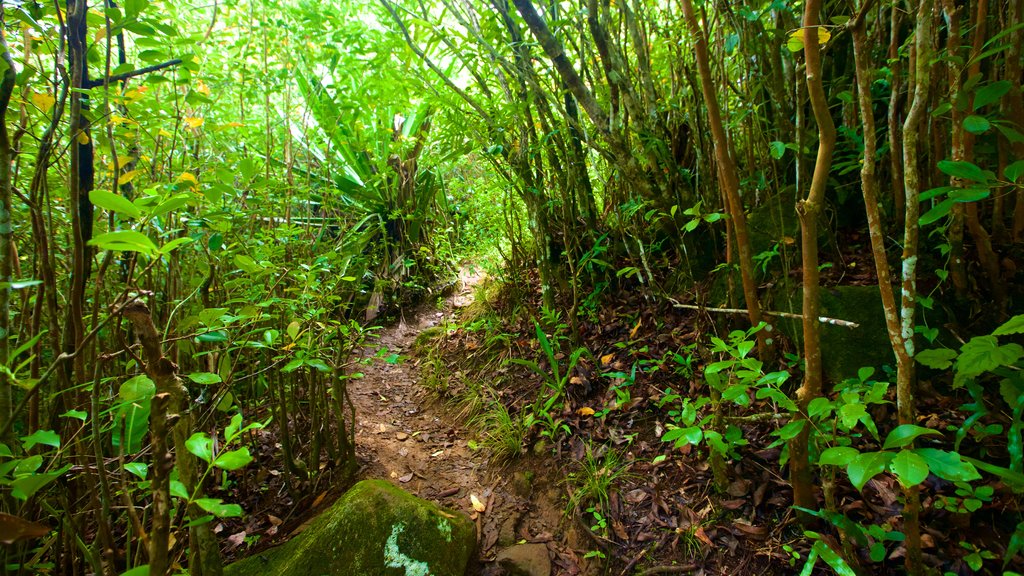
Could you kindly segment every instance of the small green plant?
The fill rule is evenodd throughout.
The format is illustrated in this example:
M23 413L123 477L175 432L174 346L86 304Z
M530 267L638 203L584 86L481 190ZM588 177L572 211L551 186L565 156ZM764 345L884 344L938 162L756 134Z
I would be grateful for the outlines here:
M495 460L500 461L508 461L520 455L524 445L528 431L524 417L512 414L501 402L492 402L489 408L471 420L471 424L482 430L481 444L490 450Z
M609 494L617 483L629 477L629 462L623 462L619 453L613 449L603 446L597 449L588 444L584 458L578 463L578 469L570 473L564 482L573 486L566 510L566 514L571 516L585 504L592 504L596 509L607 510Z

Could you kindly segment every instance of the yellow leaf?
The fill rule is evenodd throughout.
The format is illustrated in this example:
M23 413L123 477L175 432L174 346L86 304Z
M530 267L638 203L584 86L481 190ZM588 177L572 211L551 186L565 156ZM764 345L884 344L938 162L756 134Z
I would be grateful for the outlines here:
M134 102L143 98L146 88L142 87L137 89L129 90L125 95L126 99L130 102Z
M197 178L192 174L188 172L184 172L178 177L177 181L186 181L190 182L194 184L198 184Z
M84 132L79 132L76 138L79 144L84 145L88 144L90 141L89 135Z
M98 43L102 41L106 38L106 30L103 28L99 28L96 32L94 39L95 42Z
M211 92L208 86L201 80L198 80L196 87L196 91L204 95L209 96Z
M614 354L608 354L601 357L601 363L604 367L605 366L611 363L614 359Z
M194 129L202 126L204 122L204 118L196 117L187 117L183 120L189 127Z
M642 318L637 320L638 321L631 331L629 336L631 340L632 339L633 339L638 331L642 324Z
M171 133L164 129L160 129L158 133L160 136L169 138L173 136L172 135Z
M118 179L118 185L124 185L131 182L135 177L144 172L141 168L123 173Z
M223 126L228 127L243 127L244 125L243 123L235 121L227 123Z
M44 112L48 112L53 106L55 102L55 98L47 93L31 93L31 99L35 106Z
M480 500L475 494L471 494L470 498L473 509L478 512L482 513L486 511L486 505L482 502Z
M583 407L577 410L577 414L581 416L590 416L595 414L595 410L589 407Z

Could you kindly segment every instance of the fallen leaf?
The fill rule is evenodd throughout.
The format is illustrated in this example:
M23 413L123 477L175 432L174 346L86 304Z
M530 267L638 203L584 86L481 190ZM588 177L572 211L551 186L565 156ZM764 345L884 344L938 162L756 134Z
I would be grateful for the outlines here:
M608 354L601 357L601 364L606 366L607 365L611 363L614 359L614 354Z
M577 414L583 416L590 416L594 414L595 414L595 410L589 407L583 407L577 410Z
M273 515L268 515L268 520L273 526L277 526L281 525L283 521L280 518Z
M486 505L482 502L480 500L475 494L471 494L470 497L471 504L474 510L478 512L482 513L486 511Z
M396 435L397 440L401 441L405 441L409 438L409 434L402 432L398 432Z
M698 526L694 532L694 536L698 538L701 541L710 546L713 546L713 542L707 535L702 527Z
M640 318L632 329L630 333L629 337L631 340L636 337L635 336L639 329L642 325L642 318Z
M327 494L326 490L325 492L323 492L319 495L317 497L312 504L312 508L315 508L319 506L323 501Z
M408 483L413 478L414 474L410 472L410 473L407 474L398 478L399 482L404 483Z
M247 534L245 530L243 530L234 534L233 534L227 538L228 543L230 544L230 548L235 548L242 544Z

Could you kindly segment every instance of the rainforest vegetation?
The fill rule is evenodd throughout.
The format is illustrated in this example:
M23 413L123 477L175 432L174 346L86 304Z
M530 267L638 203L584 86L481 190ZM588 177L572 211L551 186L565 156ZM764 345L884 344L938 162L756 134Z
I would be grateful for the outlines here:
M753 573L921 574L1024 573L1024 283L1024 0L279 0L4 0L0 62L0 557L7 574L219 576L228 563L281 541L329 494L336 498L363 470L351 389L374 363L415 362L431 400L495 473L524 466L554 474L563 529L585 533L570 542L550 535L556 574ZM463 315L421 335L414 360L376 345L379 328L441 306L465 267L484 269L488 277Z

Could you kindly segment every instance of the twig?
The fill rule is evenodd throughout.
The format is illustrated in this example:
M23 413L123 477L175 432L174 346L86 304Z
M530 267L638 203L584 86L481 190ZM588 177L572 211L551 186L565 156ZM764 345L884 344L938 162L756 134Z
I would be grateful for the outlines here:
M665 574L684 573L696 571L699 567L697 564L691 564L671 566L659 566L648 569L638 573L637 576L648 576L658 574Z
M678 303L675 299L669 298L675 308L695 310L712 313L735 314L747 315L749 311L745 309L725 308L711 308L703 306ZM832 325L853 329L860 327L859 323L821 316L817 319L821 322ZM762 310L762 315L803 320L803 315L786 312Z
M99 87L107 84L125 80L127 79L181 64L182 60L177 58L165 62L130 71L100 79L90 80L84 83L83 88L88 89Z

